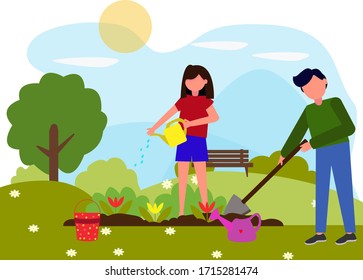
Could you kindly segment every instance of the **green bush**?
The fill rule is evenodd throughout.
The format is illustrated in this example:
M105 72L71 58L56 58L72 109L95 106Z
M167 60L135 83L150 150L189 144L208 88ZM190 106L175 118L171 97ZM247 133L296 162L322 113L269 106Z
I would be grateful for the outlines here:
M112 187L109 187L104 195L100 193L95 193L92 198L99 206L102 214L110 215L116 213L122 213L126 214L126 213L131 215L140 216L139 209L140 206L144 206L150 200L145 196L136 196L134 190L128 187L124 187L119 191ZM123 201L121 205L115 208L109 203L108 199L109 197L112 199L116 198L121 199L119 198L124 197Z
M315 183L315 176L316 178L315 171L310 170L307 162L303 158L298 156L294 156L276 175L277 176L289 178L307 182L311 183ZM266 156L258 156L252 159L253 167L249 168L249 173L254 173L267 174L275 168L278 162L280 155L280 151L276 151L268 157Z
M174 218L178 217L179 213L179 193L178 184L175 184L172 188L170 194L162 194L155 198L155 203L157 204L164 203L164 208L172 207L170 213L166 219ZM184 215L191 215L193 214L191 206L193 206L199 209L199 204L198 204L201 200L200 192L198 187L194 191L188 183L186 190L186 196L184 208ZM215 208L224 207L227 203L226 199L221 196L217 197L214 199L212 194L210 190L208 190L208 200L211 204L215 200Z
M88 166L87 170L79 174L76 179L75 184L78 187L91 195L97 192L100 193L105 193L111 185L112 186L117 189L121 189L125 187L129 187L133 189L135 193L139 193L140 189L139 187L136 173L132 170L127 168L126 164L122 160L118 158L112 158L107 161L103 160L99 160L94 162Z
M12 177L11 182L12 184L16 183L32 181L47 181L49 180L49 176L34 165L32 165L27 168L19 167L16 172L16 176Z

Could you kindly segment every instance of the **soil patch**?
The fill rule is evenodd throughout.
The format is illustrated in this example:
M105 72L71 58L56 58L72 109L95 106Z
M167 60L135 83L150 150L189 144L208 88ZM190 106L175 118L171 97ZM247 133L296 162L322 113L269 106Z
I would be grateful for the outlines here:
M130 215L124 214L115 214L108 216L101 213L100 226L222 226L222 224L217 220L211 222L207 222L201 219L197 219L194 215L181 216L177 218L172 218L169 220L165 220L159 223L153 222L148 222L137 216ZM262 220L261 226L283 226L283 222L273 218L269 219ZM249 215L228 214L223 217L232 222L235 218L244 219L251 217ZM74 219L70 219L65 221L63 225L66 226L75 226ZM258 222L257 218L252 219L252 225L256 226Z

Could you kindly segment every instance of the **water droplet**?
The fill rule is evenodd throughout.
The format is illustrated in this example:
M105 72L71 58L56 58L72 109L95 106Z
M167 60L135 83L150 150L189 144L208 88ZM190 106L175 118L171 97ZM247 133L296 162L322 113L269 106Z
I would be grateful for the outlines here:
M148 144L150 141L150 139L148 139L147 142Z
M140 151L142 151L142 148L140 148Z
M144 161L143 160L139 163L142 164L143 164Z
M147 145L146 148L149 148L149 145Z
M135 163L134 166L135 167L138 165Z
M144 158L144 154L140 157L143 158Z

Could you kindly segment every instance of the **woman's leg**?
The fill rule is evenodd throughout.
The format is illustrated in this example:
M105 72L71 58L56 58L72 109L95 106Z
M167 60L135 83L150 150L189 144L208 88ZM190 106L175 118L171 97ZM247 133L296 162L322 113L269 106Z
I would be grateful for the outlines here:
M186 192L186 188L188 179L189 166L190 162L180 161L178 163L178 173L179 193L179 216L185 215L184 214L184 208Z
M206 166L206 162L194 162L194 167L196 172L198 183L199 188L202 201L203 205L204 204L205 206L208 201L207 185Z

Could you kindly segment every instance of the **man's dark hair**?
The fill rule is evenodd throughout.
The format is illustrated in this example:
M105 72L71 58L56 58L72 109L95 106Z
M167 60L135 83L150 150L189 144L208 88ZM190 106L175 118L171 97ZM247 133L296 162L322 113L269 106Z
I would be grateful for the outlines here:
M327 78L325 76L319 69L314 69L306 68L296 76L293 77L293 81L296 86L301 88L307 84L309 83L313 76L315 76L322 80Z

